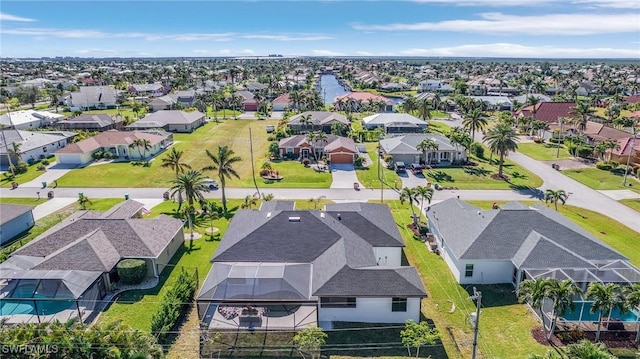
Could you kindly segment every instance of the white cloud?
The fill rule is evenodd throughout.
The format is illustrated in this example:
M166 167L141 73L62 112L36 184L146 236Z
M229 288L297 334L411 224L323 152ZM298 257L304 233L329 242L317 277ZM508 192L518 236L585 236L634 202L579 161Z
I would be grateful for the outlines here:
M0 13L0 21L6 21L25 22L32 22L36 21L35 19L27 18L13 15L4 13Z
M479 20L449 20L438 22L408 23L402 23L379 25L370 25L354 24L352 28L360 30L397 31L439 31L505 34L550 35L587 35L609 33L617 33L636 32L640 31L640 14L553 14L524 16L514 15L507 15L500 13L482 13Z
M229 55L231 54L231 50L227 49L221 49L219 52L219 54L224 55Z
M209 50L199 49L194 49L193 52L199 54L205 54L209 53Z
M230 41L234 33L196 33L174 34L158 34L139 32L124 32L118 33L106 32L98 30L88 29L67 29L45 28L16 28L14 29L3 29L1 33L12 35L45 36L51 36L61 38L86 38L90 39L101 38L139 38L151 41L165 40L184 41Z
M250 49L244 49L240 51L240 53L248 55L254 55L255 53L256 52Z
M279 41L311 41L330 40L335 38L327 36L319 35L300 35L296 36L282 35L267 35L254 34L250 35L245 35L241 37L248 39L259 39Z
M313 55L318 56L345 56L345 54L344 53L336 52L329 50L319 50L316 49L312 50Z
M357 55L366 56L374 56L373 53L372 53L365 51L357 51L355 52Z
M78 54L87 55L98 55L102 56L106 55L110 55L112 56L118 53L116 50L109 49L91 48L89 49L81 49L74 51Z
M598 8L605 8L628 9L640 9L640 1L636 0L572 0L572 4L580 4L589 5Z
M502 57L525 58L640 58L640 49L598 48L576 48L545 46L528 46L510 43L494 43L490 44L472 44L448 47L430 48L414 48L405 50L400 52L401 55L438 57Z
M556 0L413 0L414 2L423 3L444 4L448 5L463 6L489 6L493 7L514 6L540 6L545 5Z

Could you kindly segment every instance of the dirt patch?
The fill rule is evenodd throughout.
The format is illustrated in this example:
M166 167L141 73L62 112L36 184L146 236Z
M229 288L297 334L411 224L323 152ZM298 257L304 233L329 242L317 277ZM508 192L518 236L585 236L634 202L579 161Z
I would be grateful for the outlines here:
M560 167L560 170L569 169L574 169L589 168L594 167L591 161L586 160L577 158L571 158L567 159L563 159L548 161L542 161L550 166L554 163Z
M184 240L187 241L191 239L191 235L190 231L185 231L184 234ZM193 232L193 239L196 240L202 238L202 234L195 232Z
M595 341L596 332L586 332L579 330L571 330L562 332L558 332L551 336L551 340L548 342L544 335L541 326L532 330L531 333L532 337L540 344L545 345L552 345L556 347L559 347L577 343L581 340L586 339L594 343ZM600 341L608 348L640 349L640 348L635 342L635 332L628 331L610 332L603 330L600 337Z

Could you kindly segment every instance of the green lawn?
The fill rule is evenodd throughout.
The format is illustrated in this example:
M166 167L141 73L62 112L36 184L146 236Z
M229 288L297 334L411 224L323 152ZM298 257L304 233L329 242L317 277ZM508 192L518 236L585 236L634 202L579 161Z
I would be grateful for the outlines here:
M267 157L268 141L265 126L270 124L275 126L276 120L259 121L255 120L227 120L219 123L211 122L189 134L174 134L175 146L178 150L184 151L184 161L199 170L212 163L205 153L205 149L216 152L218 146L228 145L238 155L243 160L233 166L240 176L240 180L234 178L226 183L230 187L252 187L250 157L249 127L252 132L255 169L257 173ZM169 187L174 174L169 169L161 167L162 160L166 155L166 151L151 161L150 167L136 166L130 163L124 162L95 165L72 171L58 180L58 186L70 187ZM287 168L278 169L276 163L276 169L280 170L280 174L286 178L291 177L295 179L297 175L295 167L293 172L289 173ZM217 179L213 172L206 172L205 175ZM282 186L292 186L285 182Z
M132 119L136 119L136 115L130 108L124 107L123 108L117 109L92 110L82 111L82 114L98 114L119 115L124 118L127 116ZM143 106L141 110L138 113L138 118L142 118L147 112L146 108ZM74 112L71 111L67 112L62 112L60 113L66 117L70 117L73 116Z
M53 226L80 209L80 205L76 202L62 209L40 219L36 221L35 226L21 234L18 240L14 242L10 245L0 250L0 262L5 260L7 256L11 253L40 235ZM123 201L123 199L110 199L91 199L91 204L86 205L88 210L99 210L104 211L116 204ZM0 203L19 204L36 206L45 202L47 200L43 198L39 201L34 198L0 198Z
M430 132L430 133L441 134L445 136L448 134L451 128L449 125L441 122L433 121L428 121L428 128Z
M627 186L623 188L622 183L625 166L621 166L614 171L609 171L601 170L596 168L576 169L563 170L562 173L587 186L593 189L600 190L611 190L628 189L640 193L640 183L631 178L627 178Z
M213 111L213 110L212 106L208 106L206 110L206 116L211 118L213 119L216 117L221 120L226 119L232 119L242 114L242 111L232 110L223 110Z
M5 175L10 173L8 170L5 174L0 177L0 187L11 187L11 183L15 181L21 184L28 182L32 180L45 173L45 171L36 170L39 165L40 165L41 161L38 161L33 164L28 166L28 169L26 173L16 175L14 179L10 179ZM49 160L51 165L55 163L55 162L53 158Z
M329 188L332 182L332 177L331 173L327 171L323 172L316 172L313 168L304 166L301 162L292 160L283 160L270 162L274 171L278 171L284 178L280 181L271 181L263 179L259 175L261 164L256 167L256 180L259 188L267 192L269 188ZM241 179L243 180L236 185L242 187L254 187L252 176Z
M405 252L410 263L418 269L428 294L427 298L423 301L422 312L429 319L433 321L442 334L442 340L449 358L470 358L473 332L467 316L475 310L474 302L468 300L470 288L466 288L457 283L446 264L439 256L428 251L424 243L413 238L413 234L406 228L410 221L411 212L406 204L402 205L399 201L390 201L389 204L400 231L406 242ZM526 306L517 303L511 286L495 285L493 286L477 286L483 293L483 306L480 327L479 348L483 358L523 358L532 353L545 354L546 348L533 340L529 332L538 325ZM455 311L450 313L451 305L455 304Z
M621 203L636 210L640 212L640 199L624 199L619 201L621 202Z
M549 161L558 159L571 158L571 154L569 153L564 145L560 145L559 157L555 157L558 153L558 145L551 143L540 143L529 142L525 143L518 143L518 151L536 160L545 161Z
M378 178L379 164L377 150L378 142L369 142L365 144L367 152L373 163L369 166L363 169L357 169L356 172L359 182L367 188L380 188L380 182ZM396 183L400 183L400 180L397 174L392 170L387 169L386 167L382 167L382 170L381 174L384 180L388 185L392 186Z

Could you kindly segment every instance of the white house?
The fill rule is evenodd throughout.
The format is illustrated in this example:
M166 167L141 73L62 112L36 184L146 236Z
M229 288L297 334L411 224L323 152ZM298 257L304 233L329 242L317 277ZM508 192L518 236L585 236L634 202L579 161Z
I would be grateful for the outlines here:
M393 156L393 162L416 163L444 166L462 162L467 160L465 149L461 146L452 144L450 140L446 137L438 134L406 134L408 135L390 137L380 140L380 147L383 155L389 155ZM420 149L420 144L425 140L433 141L438 148Z
M33 227L35 223L32 211L34 207L33 206L29 206L10 204L0 204L0 244L3 245L22 233Z
M372 130L376 128L383 128L385 132L390 134L407 133L423 133L427 127L427 123L425 121L407 113L378 113L363 118L362 121L363 127L368 130Z
M64 103L73 111L80 111L96 109L101 109L116 108L118 97L118 92L108 86L82 86L77 92L73 92L65 96Z
M499 208L484 210L457 199L452 198L431 206L426 213L428 218L431 244L441 255L459 284L487 284L510 283L517 287L522 280L534 278L539 275L547 273L564 273L565 277L572 277L573 273L582 273L582 279L576 280L585 289L588 282L604 276L607 267L622 265L630 269L627 273L637 273L625 279L629 281L637 281L640 276L640 272L631 265L628 259L556 211L541 205L527 206L517 202L510 202ZM611 268L612 275L617 276Z
M361 203L328 204L323 211L293 210L294 202L265 202L259 210L237 211L212 260L214 264L197 297L199 319L210 328L234 328L251 327L263 329L298 329L310 325L331 326L331 322L344 321L375 323L403 323L408 320L420 321L420 300L427 295L415 268L402 265L402 249L404 243L387 205ZM284 314L282 307L292 308Z
M44 132L13 130L3 130L0 139L0 165L8 165L8 156L11 154L12 164L16 165L17 159L12 153L14 143L19 145L19 155L21 159L27 163L45 158L50 156L56 151L63 148L69 144L76 133L63 131L54 131Z
M59 121L64 119L64 115L45 111L25 110L6 113L0 116L0 123L5 127L20 130L26 130L35 129L52 125Z

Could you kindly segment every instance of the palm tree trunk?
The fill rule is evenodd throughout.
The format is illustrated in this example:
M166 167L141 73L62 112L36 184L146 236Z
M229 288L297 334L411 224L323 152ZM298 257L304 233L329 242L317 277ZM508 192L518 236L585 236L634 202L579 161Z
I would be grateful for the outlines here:
M599 312L597 331L596 334L596 339L595 337L596 342L599 342L600 340L601 325L602 321L602 311Z
M502 150L500 154L499 172L499 177L502 178L503 176L503 165L504 153Z
M225 213L227 213L227 204L225 190L225 185L226 187L225 181L225 177L223 176L219 176L220 178L220 185L222 193L221 199L223 207Z
M547 334L547 340L551 340L551 336L553 335L555 329L557 317L556 315L555 308L552 312L552 320L549 332Z
M545 321L545 316L542 307L542 305L539 309L540 313L540 317L542 321L542 325L543 335L546 339L548 336Z

